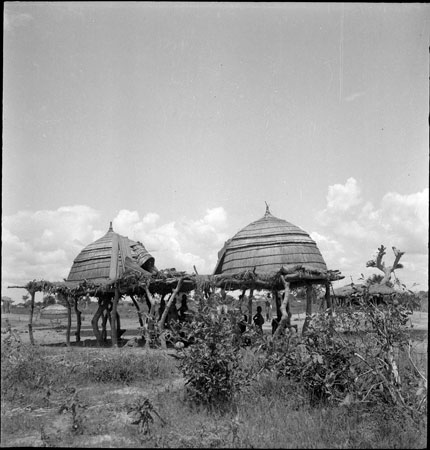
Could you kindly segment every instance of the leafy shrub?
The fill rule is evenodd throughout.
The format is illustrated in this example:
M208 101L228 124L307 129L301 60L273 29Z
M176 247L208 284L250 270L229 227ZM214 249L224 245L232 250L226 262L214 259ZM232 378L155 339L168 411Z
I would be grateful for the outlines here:
M141 396L136 399L132 404L127 406L127 413L130 415L133 425L138 425L139 433L147 434L150 433L150 424L154 424L154 417L152 416L157 416L159 418L163 425L166 423L155 409L153 405L149 399Z
M249 383L251 376L250 372L244 370L241 364L242 355L240 334L237 325L240 316L235 311L230 311L225 314L217 314L213 296L205 307L201 303L191 323L186 323L176 330L178 337L186 342L192 342L193 344L185 348L178 347L179 366L186 380L189 398L197 402L208 404L224 404L231 401L238 392Z
M266 358L263 362L263 367L274 373L279 377L285 377L298 383L306 389L312 403L323 401L336 402L341 402L349 391L349 387L353 383L355 372L353 366L353 350L345 346L341 340L336 336L324 329L328 324L317 324L315 320L309 325L308 333L302 337L296 334L287 334L284 339L274 342L267 352Z
M379 403L403 408L413 416L420 416L426 409L427 380L414 364L407 351L410 340L409 330L405 326L412 311L411 305L404 299L377 306L370 302L365 297L359 301L359 309L337 309L335 317L327 313L313 317L305 336L287 335L285 339L273 342L266 353L266 357L263 364L264 368L301 384L307 391L313 402L323 401L335 404L348 404L352 402ZM406 353L410 364L399 364Z

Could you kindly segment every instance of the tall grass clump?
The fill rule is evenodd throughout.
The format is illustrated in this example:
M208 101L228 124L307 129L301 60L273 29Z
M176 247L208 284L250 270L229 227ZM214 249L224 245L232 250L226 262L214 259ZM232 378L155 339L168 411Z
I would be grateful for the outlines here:
M49 392L55 391L62 392L66 386L101 383L128 384L141 381L146 382L156 379L161 380L169 378L178 371L174 363L168 356L161 357L150 352L140 353L125 349L121 349L117 351L107 351L103 349L86 352L79 349L58 352L42 347L9 340L2 343L1 350L1 392L3 400L15 400L32 398L37 402Z
M50 358L46 350L38 346L33 346L29 344L17 343L9 341L4 341L1 347L1 394L3 400L7 400L20 399L25 400L29 392L33 396L37 396L38 393L46 394L46 389L62 386L68 382L68 374L69 370L65 367L58 365L54 358Z
M87 354L82 370L85 374L88 381L107 383L116 383L129 384L136 381L149 381L155 379L165 379L170 377L177 370L174 363L169 358L147 352L138 354L129 349L121 349L110 352L105 352L98 354Z

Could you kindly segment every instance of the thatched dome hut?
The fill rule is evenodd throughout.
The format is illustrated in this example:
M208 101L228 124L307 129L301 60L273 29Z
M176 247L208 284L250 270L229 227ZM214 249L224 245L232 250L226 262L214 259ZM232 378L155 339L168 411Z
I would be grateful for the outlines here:
M276 303L277 316L280 331L288 323L289 293L291 288L302 286L306 286L306 318L303 328L303 332L307 329L312 311L312 300L315 294L312 288L313 284L325 285L327 308L331 310L330 291L329 293L330 282L342 278L339 271L328 270L325 262L316 244L304 230L284 220L273 216L266 206L266 212L263 218L251 223L242 229L227 242L218 254L218 260L214 272L214 276L217 280L217 285L227 290L241 289L243 299L247 288L251 291L248 300L248 322L251 323L252 307L252 301L254 289L262 289L271 290ZM279 294L280 290L284 290L284 297L282 301Z
M109 229L106 234L94 242L84 248L75 259L68 276L67 281L81 281L86 280L95 283L108 280L114 281L123 275L128 270L150 274L157 270L154 264L155 260L144 247L142 243L133 241L114 232L111 223Z
M363 298L367 294L371 300L377 303L385 302L390 298L401 292L401 291L384 283L384 284L379 283L367 285L363 284L355 284L351 283L337 288L333 290L334 297L337 299L338 305L356 303L356 299Z
M337 297L347 297L353 295L361 295L364 293L366 286L363 284L355 284L351 283L334 289L334 295ZM370 295L391 295L396 294L400 292L399 290L386 284L381 284L377 283L375 284L371 284L367 286L367 290Z
M68 309L64 306L60 304L52 304L41 309L40 313L40 317L42 318L51 319L56 319L67 318L68 316Z
M301 265L306 270L327 273L327 266L316 244L304 230L284 220L272 215L267 207L264 217L251 223L242 229L232 238L226 242L223 248L218 255L218 260L213 275L231 275L248 270L260 273L271 274L277 273L283 268L288 270Z
M106 234L83 249L75 259L65 284L70 285L83 282L88 282L95 286L108 286L105 290L96 288L97 296L99 300L99 306L92 320L93 330L99 344L106 334L106 318L111 317L112 340L115 346L118 339L125 330L121 330L120 319L117 310L117 305L120 295L126 294L125 290L120 288L120 283L125 275L134 274L150 278L152 274L159 272L154 264L155 260L140 242L136 242L113 231L112 221ZM102 315L102 334L98 328L98 322ZM77 300L75 297L75 311L80 314L77 308ZM133 297L131 298L139 312L139 308Z

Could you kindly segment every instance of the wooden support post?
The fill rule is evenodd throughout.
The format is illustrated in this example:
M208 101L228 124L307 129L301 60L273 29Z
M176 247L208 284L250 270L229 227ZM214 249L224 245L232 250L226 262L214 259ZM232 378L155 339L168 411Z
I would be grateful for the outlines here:
M325 296L326 306L329 313L331 315L333 314L331 297L330 294L330 282L326 282L325 287L326 288L325 292Z
M273 289L272 294L273 298L275 302L276 315L277 319L280 319L282 317L281 304L281 299L278 291L274 290Z
M117 310L116 315L116 323L117 335L117 339L119 340L126 330L121 328L121 324L120 315Z
M96 338L98 345L102 344L103 339L98 327L98 321L100 317L103 313L104 307L104 301L102 297L98 298L98 308L95 313L91 321L93 329L93 332Z
M103 342L106 343L107 339L107 324L108 320L110 325L111 323L111 310L112 304L110 299L104 299L103 304L102 321L101 325L102 325L101 337Z
M134 295L132 295L131 298L134 305L137 311L138 316L138 320L141 327L144 327L144 323L142 317L142 313L140 310L138 303L134 297Z
M168 302L159 322L160 335L160 339L161 345L163 349L167 349L164 333L165 331L165 322L168 312L176 297L176 296L180 290L182 284L183 278L181 277L178 281L177 285L175 289L170 297Z
M311 282L306 285L306 315L302 330L302 334L303 336L306 332L308 327L311 320L312 310L312 305L314 294L314 293Z
M72 323L71 316L71 310L70 297L66 296L67 297L62 297L65 299L67 310L67 321L66 340L66 344L69 348L70 347L70 343L71 323Z
M253 293L253 289L250 289L248 300L248 323L251 324L252 324L252 316L253 310L252 305Z
M29 291L31 297L30 308L29 321L28 325L29 335L31 345L34 345L33 326L32 328L33 320L34 309L35 297L35 289L34 291L33 289Z
M119 289L117 283L115 285L115 291L112 303L112 307L111 328L111 334L112 344L114 347L118 347L118 334L117 334L119 330L117 330L117 308L119 297Z
M289 317L288 314L289 305L290 283L285 280L284 276L281 275L281 279L284 285L284 297L282 302L278 302L278 293L276 293L276 297L277 309L279 303L279 307L281 314L281 319L275 332L273 336L273 339L280 335L285 328L288 322Z
M240 296L239 297L239 309L241 314L244 314L244 308L243 310L244 305L246 290L247 289L243 289ZM247 304L246 307L247 309Z
M76 342L79 343L80 342L80 338L81 324L82 323L81 318L81 312L78 308L78 297L74 297L73 300L74 305L74 309L76 316L77 324L77 328L75 334L76 338Z
M151 318L154 318L155 316L156 302L149 289L147 285L145 285L145 289L146 297L149 303L149 308L148 313Z
M166 307L166 304L164 298L166 294L164 293L163 293L160 298L160 303L158 313L158 321L160 320L163 313Z
M147 319L145 325L144 329L145 337L145 348L150 349L151 334L150 336L151 331L154 332L155 322L156 319L155 316L156 303L154 298L149 290L149 286L145 285L145 290L147 301L149 302L150 306Z

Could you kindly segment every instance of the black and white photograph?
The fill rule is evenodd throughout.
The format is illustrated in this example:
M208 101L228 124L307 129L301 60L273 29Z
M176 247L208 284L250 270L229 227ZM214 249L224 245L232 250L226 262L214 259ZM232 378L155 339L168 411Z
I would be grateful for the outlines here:
M1 300L1 406L0 447L143 448L329 448L418 449L427 447L429 200L429 93L430 5L426 3L82 1L3 1L3 90Z

